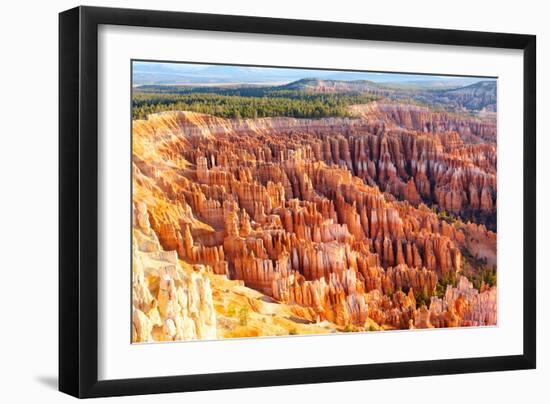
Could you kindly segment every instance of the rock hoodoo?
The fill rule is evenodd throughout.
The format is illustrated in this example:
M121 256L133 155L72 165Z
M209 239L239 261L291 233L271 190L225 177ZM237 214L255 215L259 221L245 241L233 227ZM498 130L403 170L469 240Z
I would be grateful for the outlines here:
M481 292L463 275L475 275L474 258L492 264L496 256L496 210L496 128L493 123L446 113L436 113L420 107L376 103L352 108L356 118L304 119L283 118L225 119L191 112L164 112L133 122L134 239L133 296L133 341L216 338L216 310L212 295L223 293L212 289L210 278L216 276L235 281L295 310L305 322L334 324L335 329L389 329L496 325L496 288L485 285ZM442 280L454 279L445 289L441 290Z

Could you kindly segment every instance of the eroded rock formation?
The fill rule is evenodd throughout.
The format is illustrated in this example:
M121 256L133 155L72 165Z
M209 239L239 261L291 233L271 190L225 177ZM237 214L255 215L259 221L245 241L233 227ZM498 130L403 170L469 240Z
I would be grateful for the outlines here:
M213 337L216 327L209 282L201 273L180 271L181 261L209 273L237 281L281 303L302 308L308 321L327 322L342 327L420 328L496 324L496 288L479 293L464 277L459 278L464 263L463 252L490 262L496 260L496 235L482 224L466 223L466 219L475 218L491 227L496 221L496 167L495 126L487 122L395 104L375 104L354 109L357 118L306 119L276 118L229 120L198 113L180 112L159 113L133 123L133 172L135 213L134 252L134 332L138 341ZM459 276L457 288L448 287L443 297L437 297L437 280ZM457 217L441 217L441 211L451 212ZM437 207L438 214L426 205Z
M133 270L132 275L133 289L132 342L164 341L198 339L216 339L216 319L209 279L200 272L185 273L178 262L178 254L174 251L165 251L161 246L155 233L150 227L148 214L144 202L133 206Z

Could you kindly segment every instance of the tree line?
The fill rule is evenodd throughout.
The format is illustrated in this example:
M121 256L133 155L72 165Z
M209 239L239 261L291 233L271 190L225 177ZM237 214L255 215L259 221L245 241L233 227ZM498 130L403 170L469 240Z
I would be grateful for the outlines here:
M351 116L346 107L353 104L362 104L374 101L378 98L372 95L354 94L332 94L287 90L264 90L256 88L238 90L245 91L249 95L223 94L203 92L195 93L175 93L149 92L134 90L132 101L132 115L134 119L146 119L148 114L174 110L190 111L209 114L225 118L258 118L279 116L301 118L346 117Z

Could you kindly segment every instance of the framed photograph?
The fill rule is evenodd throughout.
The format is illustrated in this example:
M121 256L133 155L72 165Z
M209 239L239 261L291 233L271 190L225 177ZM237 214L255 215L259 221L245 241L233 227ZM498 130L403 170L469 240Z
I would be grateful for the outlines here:
M79 7L59 14L60 144L59 389L78 398L479 372L536 368L535 289L535 99L536 36L526 35L156 11Z

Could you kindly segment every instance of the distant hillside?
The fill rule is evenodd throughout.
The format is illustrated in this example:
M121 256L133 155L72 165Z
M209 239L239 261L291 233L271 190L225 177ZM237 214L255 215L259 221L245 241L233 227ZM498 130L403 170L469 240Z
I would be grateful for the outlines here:
M393 91L388 88L386 88L379 84L366 80L354 80L350 81L338 80L328 80L316 78L304 78L279 87L281 89L299 91L305 91L319 93L352 93L354 92L361 93L365 92L375 94L379 94L381 93L388 94Z
M279 87L280 89L296 91L303 91L313 93L365 93L389 98L391 100L421 103L435 108L453 111L478 111L483 110L496 111L496 81L486 80L463 86L457 86L453 88L434 88L434 83L429 87L422 87L420 82L413 86L409 86L390 83L376 83L366 80L345 81L341 80L328 80L316 78L305 78Z
M464 86L451 89L433 89L413 91L396 92L392 98L399 100L404 100L411 99L417 102L437 108L458 112L465 111L479 111L483 110L496 112L496 81L487 80Z
M136 87L134 91L138 94L209 94L223 96L306 99L313 101L326 102L326 97L330 96L347 97L347 103L354 97L368 97L424 105L436 110L444 110L454 112L461 112L496 111L496 81L485 80L463 86L458 86L450 88L437 88L435 82L431 82L426 86L418 82L413 84L377 83L367 80L337 80L317 78L303 78L284 85L265 85L235 84L222 86L186 85L148 85Z
M493 111L496 111L497 93L497 86L496 81L481 81L471 85L451 90L442 91L440 95L443 97L450 98L460 106L470 110L478 110L485 109Z

